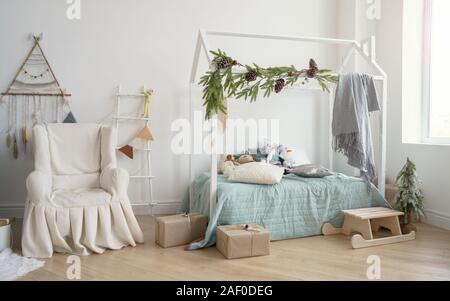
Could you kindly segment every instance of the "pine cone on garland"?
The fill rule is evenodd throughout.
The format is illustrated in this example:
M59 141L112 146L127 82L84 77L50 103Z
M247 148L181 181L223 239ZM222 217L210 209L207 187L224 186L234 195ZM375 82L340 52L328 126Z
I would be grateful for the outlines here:
M230 59L232 58L224 57L219 57L214 60L214 63L219 70L225 69L229 67L229 66L233 66L238 64L239 63L235 60Z
M220 70L223 69L225 69L230 66L230 60L227 58L222 57L215 60L216 67Z
M309 62L309 68L312 69L318 70L318 66L314 59L311 58Z
M314 59L311 58L309 62L309 68L306 72L307 77L312 78L314 78L319 70L318 66Z
M245 79L247 82L251 82L256 80L257 78L257 73L254 71L250 71L245 74Z
M308 69L306 72L307 77L312 78L313 78L317 75L318 69Z
M275 93L279 93L284 88L285 84L285 80L281 78L277 80L275 84L274 89Z

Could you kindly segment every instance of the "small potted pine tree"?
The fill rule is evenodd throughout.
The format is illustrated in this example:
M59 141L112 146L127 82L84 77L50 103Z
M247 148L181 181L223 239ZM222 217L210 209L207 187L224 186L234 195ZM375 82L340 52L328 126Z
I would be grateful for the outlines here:
M424 215L424 204L423 206L424 197L420 187L415 164L407 157L407 162L399 173L396 180L399 190L396 196L396 204L395 206L397 210L404 212L404 215L401 219L402 229L405 234L413 230L417 230L413 224L414 218L418 219Z

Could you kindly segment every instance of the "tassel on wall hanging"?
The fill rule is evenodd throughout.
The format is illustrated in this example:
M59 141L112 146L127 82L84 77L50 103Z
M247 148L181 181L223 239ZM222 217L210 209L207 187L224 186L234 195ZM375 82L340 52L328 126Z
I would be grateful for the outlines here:
M68 114L63 121L77 122L70 109L68 98L72 95L65 92L61 87L39 43L42 39L42 35L32 35L34 43L26 58L14 77L7 90L1 94L0 101L7 103L8 113L8 125L6 131L1 132L6 134L5 140L7 146L11 151L16 160L19 156L19 148L23 148L23 152L26 152L31 138L32 128L35 124L46 122L60 122L65 114Z
M16 136L14 133L13 138L13 155L14 159L16 159L17 160L19 156L19 152Z
M10 102L8 102L8 115L7 119L8 121L8 125L6 133L6 144L9 149L13 144L14 139L13 138L13 134L14 136L13 130L14 126L13 125L14 123L13 116L15 116L13 113L14 110L13 105L15 105Z

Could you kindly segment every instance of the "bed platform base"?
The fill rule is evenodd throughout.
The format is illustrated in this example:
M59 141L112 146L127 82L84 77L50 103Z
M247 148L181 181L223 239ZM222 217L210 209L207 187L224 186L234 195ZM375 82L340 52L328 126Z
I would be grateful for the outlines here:
M329 223L324 224L322 228L323 235L332 235L339 234L350 235L355 232L360 234L354 234L351 239L351 244L354 249L376 246L380 245L396 243L415 239L415 232L413 231L407 234L402 234L398 217L404 213L387 208L379 207L374 208L366 208L347 210L343 210L344 216L345 214L343 228L336 228ZM392 236L379 238L374 238L373 233L379 232L380 228L384 228L390 231Z

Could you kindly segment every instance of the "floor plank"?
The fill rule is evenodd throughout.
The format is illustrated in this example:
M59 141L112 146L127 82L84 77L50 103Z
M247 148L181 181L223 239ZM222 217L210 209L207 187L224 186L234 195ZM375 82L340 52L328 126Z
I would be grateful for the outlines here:
M146 243L133 248L129 247L118 251L108 251L101 255L93 255L81 258L81 280L367 280L366 273L368 266L366 262L369 255L378 255L381 260L381 280L450 280L450 232L423 224L418 225L416 240L401 243L356 250L351 248L349 239L344 236L320 236L273 242L271 244L271 255L267 256L232 260L226 260L214 247L196 251L185 251L183 247L164 249L154 245L154 228L153 217L141 215L138 219L145 234ZM47 259L44 267L25 276L20 280L67 280L66 273L68 266L66 262L68 255L55 254L51 259ZM19 232L16 228L15 234L17 247Z

